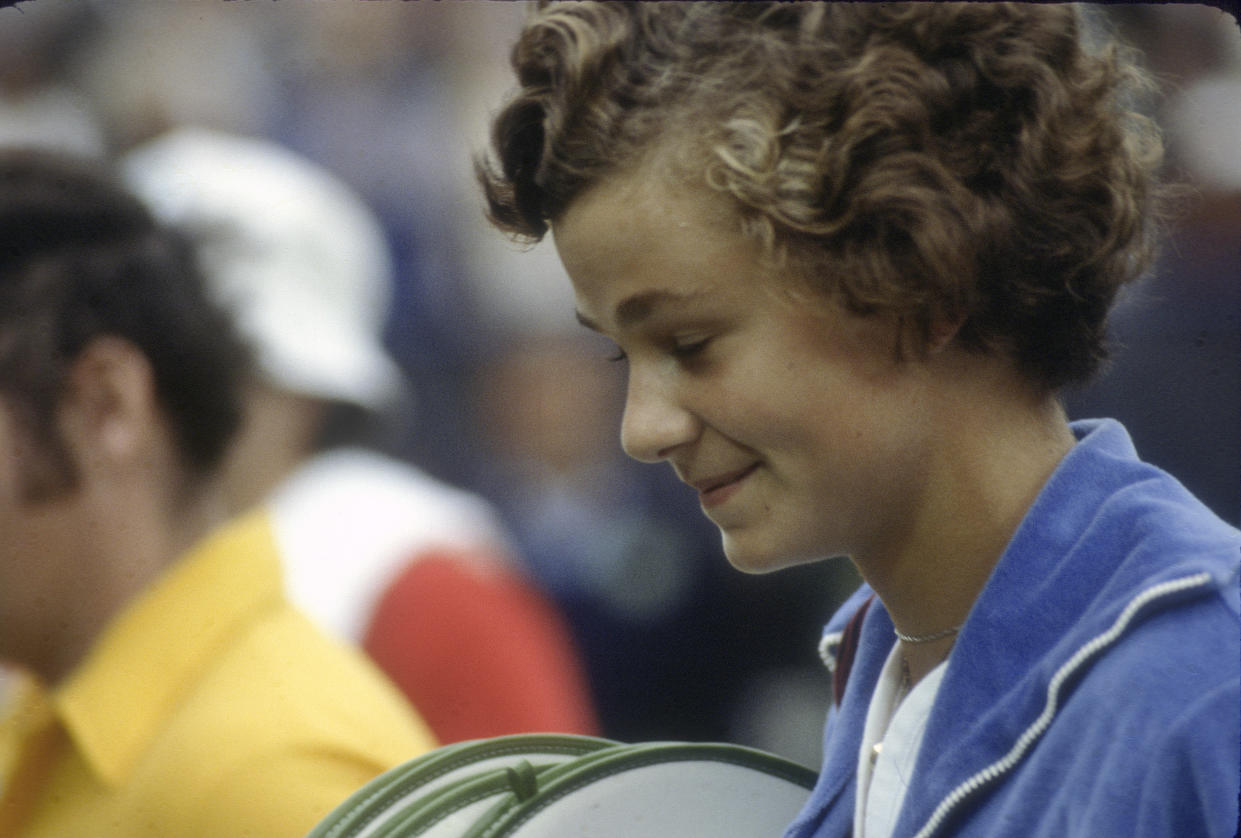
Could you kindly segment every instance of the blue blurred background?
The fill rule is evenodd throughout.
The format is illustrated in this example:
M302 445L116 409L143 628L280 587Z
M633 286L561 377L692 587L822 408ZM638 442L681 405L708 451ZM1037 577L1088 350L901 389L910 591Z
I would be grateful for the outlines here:
M743 576L722 559L717 534L669 472L626 462L616 440L623 383L601 347L575 325L567 281L548 244L523 250L487 227L471 174L471 155L486 142L487 121L509 88L507 53L526 10L524 3L469 1L297 0L38 0L0 9L0 143L38 142L92 154L115 155L171 127L194 123L274 139L329 167L359 191L382 216L399 270L386 342L412 381L417 405L374 444L494 501L515 535L529 570L566 612L587 664L606 735L622 739L720 739L756 745L815 766L829 682L815 652L820 626L858 580L842 560L761 577ZM1144 457L1172 471L1224 518L1241 524L1241 154L1241 40L1235 19L1209 6L1173 5L1101 6L1095 14L1142 51L1166 90L1150 110L1167 130L1170 175L1191 186L1151 278L1126 296L1113 318L1114 361L1095 385L1065 395L1072 416L1116 416L1128 425Z

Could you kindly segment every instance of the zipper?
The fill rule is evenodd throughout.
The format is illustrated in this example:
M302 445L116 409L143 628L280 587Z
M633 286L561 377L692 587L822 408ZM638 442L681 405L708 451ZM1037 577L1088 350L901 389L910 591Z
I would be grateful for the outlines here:
M1131 600L1109 629L1090 640L1059 668L1049 683L1046 703L1041 714L1021 735L1008 753L972 776L958 786L944 798L915 838L928 838L941 826L953 809L975 792L1013 769L1050 725L1057 711L1060 691L1065 681L1092 658L1116 642L1140 611L1152 601L1170 594L1204 585L1210 581L1211 574L1204 572L1195 575L1158 584L1147 589Z

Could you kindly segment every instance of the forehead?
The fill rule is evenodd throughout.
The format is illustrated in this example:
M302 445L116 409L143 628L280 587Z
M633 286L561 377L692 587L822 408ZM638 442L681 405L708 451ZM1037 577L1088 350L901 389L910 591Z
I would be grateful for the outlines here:
M593 325L604 314L623 320L640 319L653 309L676 301L689 302L725 291L732 282L761 282L758 246L742 235L728 199L705 189L682 187L635 175L601 182L574 201L552 228L554 243L577 294L580 314Z

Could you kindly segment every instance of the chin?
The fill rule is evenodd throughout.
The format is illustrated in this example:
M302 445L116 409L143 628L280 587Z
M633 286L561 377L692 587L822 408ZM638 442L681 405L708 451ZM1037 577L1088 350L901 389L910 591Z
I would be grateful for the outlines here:
M810 554L787 545L766 544L762 545L751 542L740 533L731 533L722 529L722 543L724 554L731 565L738 570L749 574L760 575L791 567L821 560L828 557L824 554Z

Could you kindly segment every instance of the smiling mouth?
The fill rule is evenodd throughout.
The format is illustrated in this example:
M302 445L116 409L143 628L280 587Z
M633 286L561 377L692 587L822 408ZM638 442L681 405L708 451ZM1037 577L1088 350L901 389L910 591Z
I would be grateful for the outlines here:
M755 463L747 468L700 483L695 486L699 491L700 501L704 507L711 507L724 502L738 489L744 480L757 469L759 464Z

